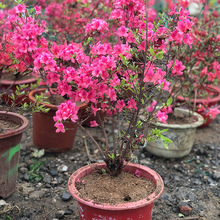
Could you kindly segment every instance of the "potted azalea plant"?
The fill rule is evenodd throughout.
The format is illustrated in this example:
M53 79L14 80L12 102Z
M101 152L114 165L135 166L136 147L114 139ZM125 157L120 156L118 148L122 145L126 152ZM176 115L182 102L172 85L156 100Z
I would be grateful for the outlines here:
M173 83L173 92L175 89L175 95L172 96L177 102L181 102L182 107L184 105L188 108L201 114L205 120L203 126L210 124L216 115L220 113L218 103L220 100L220 95L219 88L214 86L220 78L220 65L219 61L220 39L219 30L220 32L219 21L220 14L219 10L219 6L212 5L211 1L206 1L202 13L202 17L198 18L191 18L194 23L194 28L192 31L192 43L191 48L182 48L179 53L178 57L185 69L182 77Z
M205 17L197 18L191 18L191 22L195 23L191 31L189 39L191 43L189 47L180 47L181 43L181 36L183 40L187 39L180 35L173 36L179 38L180 42L175 48L172 44L172 41L170 42L171 50L175 51L176 55L176 60L167 63L167 67L171 69L171 80L170 97L173 101L172 108L176 110L178 106L186 109L190 109L193 113L190 114L183 110L181 124L179 125L174 123L170 125L166 125L160 124L160 128L163 129L169 128L169 130L163 135L173 140L173 143L168 144L168 150L164 150L164 144L159 140L152 142L147 145L147 150L156 155L162 157L173 158L185 156L190 152L193 145L196 127L208 125L215 117L220 112L218 104L220 96L219 95L219 89L212 85L219 79L219 64L218 60L219 54L219 28L215 20L218 16L218 11L214 8L210 9L210 5L206 5L205 9L202 13ZM192 121L187 125L183 124L183 119L189 119ZM186 28L187 30L188 26L181 26L181 22L177 29ZM194 122L193 115L197 115L196 117L201 119ZM205 118L203 124L201 124L202 120L201 115ZM190 117L183 116L188 114ZM196 112L200 114L200 117Z
M37 78L33 75L32 66L33 68L34 57L44 48L45 40L42 35L45 31L44 27L45 23L44 21L40 22L37 17L40 13L40 7L30 8L24 5L19 5L11 9L5 8L5 5L1 5L1 9L3 7L1 25L0 23L1 34L0 38L2 43L0 47L0 60L1 64L0 71L0 85L1 97L2 101L8 104L23 104L28 101L27 94L30 90L34 84L37 84ZM19 88L20 92L23 91L23 96L17 95L15 91ZM16 101L10 98L11 94L15 97ZM21 16L25 14L30 19L25 19L25 16Z
M140 1L136 2L130 1L121 2L116 0L108 22L102 19L94 19L85 26L86 38L83 51L81 44L59 45L53 43L53 48L42 54L35 59L35 70L46 74L45 85L56 83L57 90L60 95L68 99L59 105L54 118L56 131L66 133L64 121L74 121L94 142L97 147L104 162L83 167L72 174L68 183L69 191L78 202L80 219L92 219L98 216L103 219L121 218L126 219L130 218L137 219L151 219L153 203L161 194L163 190L163 182L161 178L155 171L140 165L129 163L133 156L132 150L145 141L150 141L156 137L161 138L165 144L173 141L162 135L163 131L152 129L151 124L156 120L166 123L168 111L163 110L171 107L172 99L159 103L162 98L163 93L169 90L170 83L166 78L173 69L172 65L163 69L158 66L159 61L164 59L168 62L172 61L172 56L170 56L164 38L169 38L172 43L180 44L179 35L184 36L183 45L191 45L190 34L192 23L189 22L188 12L181 8L175 8L171 11L169 20L171 29L164 27L165 18L153 23L148 21L148 13L149 5L148 1ZM105 140L105 145L101 146L81 124L78 114L79 110L78 102L86 102L90 103L87 108L99 119L104 112L111 121L112 129L112 134L110 138L105 128L105 118L97 123L95 120L90 122L91 127L101 126ZM131 187L135 184L134 190L139 189L139 180L145 185L140 192L131 193ZM131 183L131 178L136 180L124 191L118 187ZM187 25L188 29L174 29L175 22L178 26ZM92 193L96 188L103 193L98 195ZM92 191L90 183L94 183L95 187ZM121 190L122 196L115 195ZM102 184L97 186L97 179ZM107 183L107 188L103 188L104 183ZM60 60L66 61L64 66ZM120 184L125 179L126 184ZM164 107L158 109L159 104ZM157 39L161 39L159 45ZM113 186L109 192L109 186ZM108 196L103 199L104 194ZM137 199L135 195L140 195ZM113 188L118 190L114 192Z

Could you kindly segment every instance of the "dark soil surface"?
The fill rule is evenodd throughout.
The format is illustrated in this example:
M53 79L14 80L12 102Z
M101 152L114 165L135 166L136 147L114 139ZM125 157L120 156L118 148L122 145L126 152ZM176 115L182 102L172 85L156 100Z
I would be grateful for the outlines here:
M85 134L78 130L75 142L73 147L70 151L62 153L44 153L36 150L32 142L32 126L30 125L29 129L24 133L21 144L21 149L18 178L16 191L7 199L0 199L0 219L27 220L45 220L66 219L64 220L78 219L77 203L68 192L67 183L68 179L73 172L79 168L89 163L88 157L86 153L85 142L90 150L90 160L95 162L99 161L98 152L90 139L85 138ZM209 220L216 220L220 219L220 115L208 126L197 130L196 137L192 151L188 156L180 159L164 159L155 157L141 148L136 151L139 161L137 162L153 169L160 174L164 181L165 186L163 194L154 204L152 220L190 219ZM95 136L98 141L102 141L103 137L100 130L96 128L88 128ZM32 122L32 117L31 113L25 113L26 117ZM180 214L181 210L185 215Z
M130 202L135 202L140 200L145 199L149 196L154 192L156 188L154 183L150 180L143 178L138 177L132 174L124 172L120 175L114 178L112 178L108 173L104 173L100 170L84 177L78 182L76 184L77 189L80 193L80 197L86 200L93 200L96 204L107 203L112 205L125 203Z

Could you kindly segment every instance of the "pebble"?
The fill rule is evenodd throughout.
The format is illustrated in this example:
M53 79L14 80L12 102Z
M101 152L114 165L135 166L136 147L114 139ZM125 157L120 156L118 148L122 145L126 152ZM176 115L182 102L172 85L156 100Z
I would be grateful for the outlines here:
M56 170L53 169L51 170L50 171L51 176L54 176L52 177L57 176L57 174L58 174Z
M29 174L27 173L25 173L24 178L24 180L29 181Z
M67 201L71 199L72 197L70 193L69 192L65 192L61 195L63 196L61 197L63 201Z
M192 209L190 207L186 206L181 206L180 209L180 213L186 216L189 216L191 213Z
M55 214L55 218L60 219L64 216L65 212L66 211L60 210L56 213Z
M19 169L19 173L20 172L24 174L28 172L28 169L25 167L20 167Z
M62 165L58 167L58 171L65 172L68 170L68 166L64 165Z
M46 174L43 178L43 182L46 183L50 184L52 179L51 176L47 175Z
M45 191L41 190L40 191L36 191L30 192L29 197L29 198L34 199L42 198L45 194Z
M4 200L0 200L0 207L3 206L7 205L7 204Z
M213 179L218 180L220 179L220 171L214 171L212 177Z

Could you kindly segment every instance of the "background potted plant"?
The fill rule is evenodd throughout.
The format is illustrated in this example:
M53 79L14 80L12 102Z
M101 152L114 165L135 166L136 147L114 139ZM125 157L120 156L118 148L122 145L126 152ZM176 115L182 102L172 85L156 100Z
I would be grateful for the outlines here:
M173 90L176 90L173 96L174 100L181 103L181 106L185 106L190 109L197 112L203 116L205 120L203 126L208 125L215 117L219 112L218 108L219 108L218 102L220 101L220 93L218 88L213 85L218 83L220 76L219 50L220 48L220 37L219 33L220 29L219 24L219 5L215 6L212 2L206 1L204 4L204 9L202 12L200 17L196 18L192 18L194 25L192 32L192 43L191 47L181 49L178 54L177 57L185 68L183 76L173 82Z
M17 91L17 99L12 95L9 99L14 100L14 104L12 101L10 108L9 106L1 105L0 114L0 161L1 159L0 168L0 197L5 198L9 197L16 189L16 184L18 172L19 159L20 149L20 143L22 136L23 132L28 128L29 122L27 118L17 113L13 110L15 106L21 104L17 100L22 96L24 96L22 92ZM2 95L0 92L0 96Z
M28 7L24 5L19 5L14 8L2 11L2 18L0 26L1 32L0 38L2 43L0 47L0 60L1 64L0 73L0 83L1 99L6 103L11 104L12 102L15 104L28 102L27 94L32 88L32 84L36 84L37 80L33 73L32 69L34 60L40 51L44 49L45 40L42 36L45 30L44 27L45 21L40 22L37 18L40 13L40 7ZM16 92L18 85L20 91L24 93L22 97L19 93L19 98L17 97ZM8 97L12 95L15 96L15 100L12 100ZM4 9L5 6L0 6Z

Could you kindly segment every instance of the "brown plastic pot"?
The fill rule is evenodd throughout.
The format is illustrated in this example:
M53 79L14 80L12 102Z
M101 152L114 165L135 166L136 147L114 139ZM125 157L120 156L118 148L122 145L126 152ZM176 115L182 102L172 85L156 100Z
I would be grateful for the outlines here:
M96 163L93 168L89 165L83 167L74 172L69 179L68 184L68 188L71 195L77 200L78 204L79 216L80 220L104 219L107 220L124 220L128 219L139 220L151 220L153 204L161 195L163 191L164 187L163 181L159 174L153 170L149 168L142 165L129 163L123 168L123 172L128 172L133 174L137 171L139 171L142 178L149 179L153 181L156 187L155 191L150 195L146 198L136 202L126 203L113 205L102 203L104 204L97 204L93 201L88 199L86 200L80 198L80 194L77 188L75 183L85 176L90 174L94 171L94 167L101 169L107 166L103 163Z
M0 111L0 119L2 120L6 120L14 122L21 125L20 126L20 127L12 131L3 133L0 133L0 188L0 197L6 198L8 197L15 191L16 187L16 183L18 171L19 156L20 148L20 142L22 137L22 133L27 129L28 125L28 119L18 114L10 112Z
M78 127L76 123L70 122L65 122L64 124L65 128L69 128L64 133L58 132L60 133L56 133L56 129L54 125L55 123L53 119L57 110L57 107L58 106L39 102L41 103L38 104L45 105L45 108L50 108L50 111L46 113L40 112L34 112L33 115L33 142L36 147L45 149L46 151L51 152L61 152L66 151L72 148L74 141L76 132ZM38 89L34 90L29 93L29 98L32 103L36 103L35 95L39 94L46 91L46 89L42 88L44 89ZM86 108L87 104L83 103L83 104L79 105L80 109L81 110L85 108Z
M0 94L4 94L1 97L2 101L7 104L10 105L13 103L16 105L20 105L25 103L26 101L27 103L29 102L28 98L26 94L30 91L31 84L33 84L37 82L37 79L33 77L33 78L22 80L12 81L14 80L7 80L1 79L0 82ZM17 85L28 85L25 89L21 90L25 92L25 94L19 96L15 94L16 88ZM15 97L15 100L12 100L10 97L13 93Z

